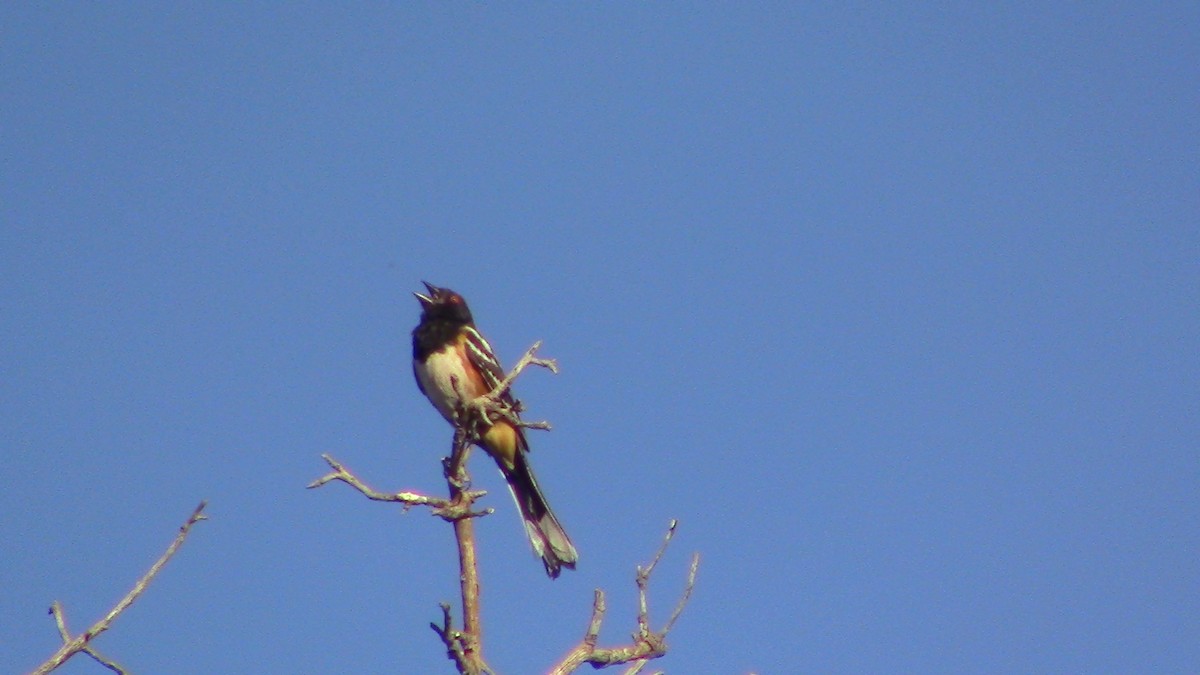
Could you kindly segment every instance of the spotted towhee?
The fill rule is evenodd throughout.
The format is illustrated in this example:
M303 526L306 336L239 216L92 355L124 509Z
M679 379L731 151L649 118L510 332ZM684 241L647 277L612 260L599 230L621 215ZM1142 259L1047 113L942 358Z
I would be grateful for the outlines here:
M446 420L454 424L457 412L465 409L466 403L493 390L504 377L504 372L491 347L477 330L465 300L454 291L422 282L428 290L429 296L414 292L422 307L421 320L413 332L413 369L419 388ZM515 500L534 551L543 561L547 574L554 579L563 567L574 569L578 557L576 550L541 493L527 459L529 448L523 429L502 418L495 418L479 437L478 443L497 463ZM516 399L507 390L501 398L516 410Z

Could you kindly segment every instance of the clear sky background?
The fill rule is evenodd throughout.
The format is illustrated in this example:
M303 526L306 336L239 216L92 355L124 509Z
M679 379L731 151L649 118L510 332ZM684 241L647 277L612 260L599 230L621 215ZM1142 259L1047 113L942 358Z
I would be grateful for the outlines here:
M1200 662L1200 7L1195 3L932 3L916 8L884 3L280 4L10 2L0 5L0 410L0 673L32 670L59 644L46 607L61 599L76 631L100 617L153 561L202 497L211 514L146 594L96 645L138 674L451 672L429 623L457 590L449 527L425 513L371 503L341 484L306 492L331 452L380 489L444 490L439 467L450 433L410 376L410 343L420 279L460 290L506 364L539 338L562 374L531 372L516 387L532 418L551 419L556 430L534 435L534 467L582 554L579 569L551 583L528 549L501 479L487 462L475 461L475 476L498 512L480 523L487 656L501 673L541 673L583 635L594 587L610 592L603 644L624 643L634 626L634 568L653 553L671 517L682 524L652 586L652 617L660 623L677 600L691 552L703 555L697 590L657 667L672 673L913 672L1197 672ZM82 657L60 673L104 672Z

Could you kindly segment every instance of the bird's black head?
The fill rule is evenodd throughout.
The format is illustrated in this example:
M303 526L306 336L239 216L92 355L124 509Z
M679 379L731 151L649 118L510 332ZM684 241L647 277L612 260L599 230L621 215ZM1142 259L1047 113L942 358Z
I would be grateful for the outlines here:
M468 306L462 296L448 288L440 288L423 281L423 283L428 290L428 296L418 293L414 293L422 308L422 321L429 320L445 320L467 324L474 322Z

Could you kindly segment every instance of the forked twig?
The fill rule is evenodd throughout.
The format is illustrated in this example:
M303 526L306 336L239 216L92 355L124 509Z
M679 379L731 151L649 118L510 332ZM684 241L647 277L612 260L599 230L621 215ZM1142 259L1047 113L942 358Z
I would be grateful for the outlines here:
M606 606L603 590L595 590L591 619L581 642L569 652L563 660L550 671L550 675L567 675L586 663L598 668L623 664L632 664L625 675L633 675L640 672L649 660L664 656L667 651L666 638L692 595L698 571L699 554L693 554L685 589L674 611L662 630L655 632L650 627L647 595L650 578L673 536L678 523L672 519L662 543L649 564L645 567L638 566L636 576L639 597L637 621L638 629L633 635L633 644L615 648L597 648L598 637Z
M77 653L84 652L106 667L118 673L125 673L124 669L110 660L98 654L90 645L91 641L109 628L113 621L127 609L146 589L150 583L173 556L186 539L193 525L208 518L202 514L208 502L202 501L180 528L179 532L163 554L135 584L133 588L102 618L78 636L71 637L61 604L57 601L52 602L49 613L54 616L63 644L51 658L32 671L31 675L44 675L56 669Z
M470 509L474 501L484 495L487 491L463 491L461 499L451 499L429 496L407 491L388 493L381 492L367 485L345 466L328 454L322 454L322 458L328 463L332 471L310 483L306 488L315 489L333 481L343 482L357 490L370 500L377 501L399 503L405 511L415 506L429 506L432 514L451 522L459 519L486 516L494 511L490 508L477 511Z
M552 428L548 421L530 422L520 419L521 404L518 399L512 404L505 401L504 397L517 377L530 365L544 367L557 375L558 369L556 360L538 358L533 356L543 343L539 340L532 345L518 361L504 379L495 386L493 390L468 402L465 420L460 420L459 426L466 426L471 433L475 433L475 425L481 425L485 428L491 425L493 415L502 418L516 426L529 429L548 430ZM460 400L467 398L458 390ZM459 387L455 381L454 386Z
M531 346L508 373L504 379L486 396L499 400L510 388L512 384L530 364L546 368L554 374L558 373L557 361L553 359L543 359L533 356L542 345L542 341L538 340Z

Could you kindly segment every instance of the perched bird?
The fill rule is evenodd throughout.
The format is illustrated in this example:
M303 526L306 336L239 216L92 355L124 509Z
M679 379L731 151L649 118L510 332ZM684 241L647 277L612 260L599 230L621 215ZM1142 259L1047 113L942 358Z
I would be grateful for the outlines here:
M421 320L413 332L413 366L415 378L421 391L446 420L455 425L455 414L466 403L493 390L504 377L504 372L491 347L476 328L470 311L463 297L454 291L423 282L430 295L414 294L422 306ZM552 578L558 577L562 567L574 569L578 555L568 536L551 510L539 488L527 458L529 447L523 429L504 419L495 419L477 442L496 462L514 498L534 552L541 558L547 573ZM505 392L502 401L515 406L516 400L510 392Z

